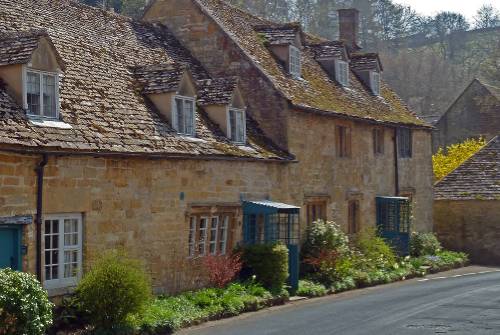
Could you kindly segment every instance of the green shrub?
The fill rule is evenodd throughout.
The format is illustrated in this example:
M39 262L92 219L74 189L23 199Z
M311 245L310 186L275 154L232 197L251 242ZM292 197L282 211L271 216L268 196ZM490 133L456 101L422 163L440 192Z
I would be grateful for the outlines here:
M76 292L77 298L83 309L88 315L90 321L96 328L111 332L118 330L127 323L127 318L132 314L142 312L144 308L151 298L151 286L150 281L141 265L138 261L128 258L125 254L118 252L107 252L99 259L88 273L84 277L78 286Z
M391 269L397 260L396 256L391 246L382 238L376 235L376 229L368 228L361 231L357 236L355 242L355 247L359 252L355 259L355 267L363 269Z
M321 284L315 283L311 281L305 280L300 280L299 283L299 287L297 291L297 296L316 297L323 296L327 294L327 290L325 286Z
M52 324L52 309L53 305L49 302L47 293L33 275L27 273L17 272L10 269L0 270L0 326L0 334L5 335L16 335L20 334L37 335L45 334L46 329Z
M340 255L343 255L349 253L349 238L343 231L340 226L333 222L320 220L313 223L307 230L307 237L302 248L302 253L305 258L318 255L322 251L334 251Z
M260 244L247 246L243 247L242 256L244 267L248 268L256 277L257 282L261 283L265 288L275 292L281 291L285 284L288 277L288 250L286 246L281 243L275 243L271 244Z
M411 234L410 245L410 254L415 257L427 255L435 255L443 249L435 234L431 233L414 232Z

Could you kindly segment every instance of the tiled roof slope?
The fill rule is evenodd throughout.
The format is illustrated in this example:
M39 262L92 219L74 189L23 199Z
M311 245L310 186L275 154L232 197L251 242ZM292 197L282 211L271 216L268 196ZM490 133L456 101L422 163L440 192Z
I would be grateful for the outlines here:
M265 46L265 42L253 28L257 26L270 25L269 21L261 19L228 4L221 0L193 0L198 4L219 23L222 27L259 66L277 88L293 105L307 109L315 110L386 123L395 123L428 127L426 123L413 114L394 92L383 82L381 86L381 97L374 97L366 86L351 72L350 77L351 86L347 89L339 86L329 79L328 75L314 58L314 52L307 48L302 52L302 76L304 80L298 80L289 75L273 57L270 50ZM305 34L307 42L319 43L323 40Z
M435 185L435 199L440 200L469 200L473 199L480 200L500 200L500 138L498 135L473 156L444 178Z
M30 149L58 150L165 155L174 156L227 156L258 159L271 158L281 159L288 156L275 148L262 134L259 129L249 126L248 133L249 148L236 146L220 134L220 130L203 113L199 113L197 121L197 140L179 136L142 93L142 89L133 72L134 67L177 62L188 64L195 80L208 79L207 73L179 43L165 27L140 23L125 17L83 5L71 0L0 0L0 33L28 31L35 27L45 29L66 66L60 92L61 108L61 120L71 125L72 130L34 126L6 92L5 88L0 88L0 145L35 147Z
M487 84L483 81L481 81L482 84L499 100L500 100L500 88L489 84Z

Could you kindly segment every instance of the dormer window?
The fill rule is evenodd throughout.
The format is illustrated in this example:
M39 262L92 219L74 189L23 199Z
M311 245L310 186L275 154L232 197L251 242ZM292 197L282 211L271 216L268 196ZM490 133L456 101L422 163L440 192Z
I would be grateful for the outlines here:
M345 61L340 60L336 60L335 63L335 78L337 82L341 85L345 87L349 86L349 66L347 62Z
M50 73L27 69L25 77L25 107L27 110L28 115L38 117L54 119L58 118L59 111L58 94L58 75L55 73Z
M290 44L289 49L289 73L295 77L300 77L301 75L301 57L300 50L296 47Z
M380 96L380 75L379 73L374 71L370 71L370 86L373 93L374 94L378 96L379 94Z
M195 136L195 102L194 98L190 97L180 96L175 96L174 101L174 127L179 134L190 136Z
M229 137L231 140L233 142L241 144L246 142L246 122L245 111L242 109L233 108L229 108Z

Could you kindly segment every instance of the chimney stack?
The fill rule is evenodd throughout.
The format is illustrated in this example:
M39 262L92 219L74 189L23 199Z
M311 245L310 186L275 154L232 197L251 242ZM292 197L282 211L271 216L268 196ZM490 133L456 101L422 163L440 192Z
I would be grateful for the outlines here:
M358 42L359 20L359 11L354 8L348 9L338 9L339 27L339 40L343 41L347 46L351 50L355 50L359 49Z

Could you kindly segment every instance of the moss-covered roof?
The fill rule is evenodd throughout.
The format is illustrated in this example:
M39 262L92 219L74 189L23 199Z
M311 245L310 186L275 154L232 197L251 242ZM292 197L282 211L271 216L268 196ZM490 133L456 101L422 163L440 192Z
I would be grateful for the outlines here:
M324 112L378 122L400 124L411 126L431 127L413 113L409 109L389 86L384 81L381 85L381 96L374 96L371 92L353 72L350 73L350 87L345 88L332 81L315 58L314 50L306 46L309 44L325 43L325 40L305 33L306 47L302 50L302 79L297 79L287 73L283 67L276 61L266 44L266 40L261 37L255 28L273 24L272 22L259 18L228 4L222 0L193 0L225 30L274 84L274 85L295 107L316 110Z

